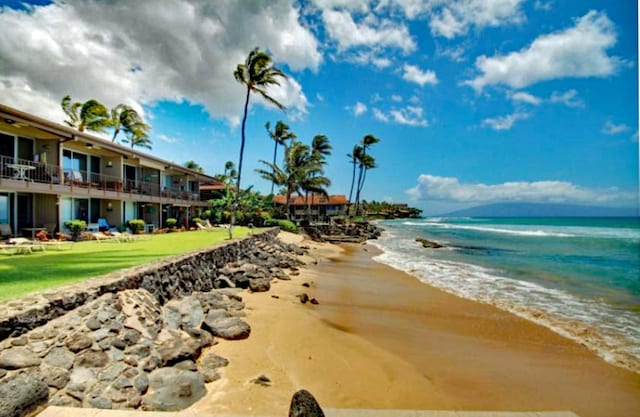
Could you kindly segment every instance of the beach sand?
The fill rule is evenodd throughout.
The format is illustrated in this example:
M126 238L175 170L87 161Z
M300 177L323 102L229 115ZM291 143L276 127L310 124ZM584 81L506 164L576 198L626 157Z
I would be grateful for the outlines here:
M243 341L222 341L210 350L230 360L221 380L208 384L209 394L191 408L194 412L249 413L256 415L286 415L292 394L301 387L309 390L324 408L369 408L532 411L547 410L571 410L583 416L640 416L640 375L609 364L582 346L549 330L491 306L462 299L421 283L417 279L372 260L378 249L367 245L336 246L303 241L312 248L309 265L290 281L275 281L268 293L243 293L248 321L252 327L251 337ZM319 300L319 305L301 304L296 295L304 292ZM267 387L249 382L261 375L268 377L272 385ZM301 237L282 233L283 239L299 242Z

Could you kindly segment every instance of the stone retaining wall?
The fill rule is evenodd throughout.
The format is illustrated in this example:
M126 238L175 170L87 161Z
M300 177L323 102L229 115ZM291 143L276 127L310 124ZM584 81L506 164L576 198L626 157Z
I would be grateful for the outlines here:
M0 303L0 341L10 337L15 337L42 325L106 294L131 289L147 289L162 304L173 298L188 295L195 291L210 291L213 287L213 281L217 274L218 269L229 263L238 261L254 248L258 241L274 242L280 229L274 228L242 239L199 250L173 258L157 261L140 266L114 272L97 278L19 299Z

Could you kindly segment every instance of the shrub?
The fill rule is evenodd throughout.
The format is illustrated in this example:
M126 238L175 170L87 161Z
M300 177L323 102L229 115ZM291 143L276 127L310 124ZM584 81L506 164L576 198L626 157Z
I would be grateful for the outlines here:
M174 228L177 222L177 219L173 218L167 218L166 221L168 228L172 229L173 228Z
M144 226L144 220L140 219L133 219L128 221L128 226L131 230L133 234L139 234L143 232Z
M86 222L82 220L78 220L76 219L77 220L73 220L65 222L64 225L71 233L71 235L73 240L78 240L78 239L82 232L86 227Z
M292 221L283 219L270 219L265 221L264 225L268 227L278 226L281 230L294 233L298 233L298 229L296 225Z
M196 217L191 220L195 223L202 223L202 219L198 217Z

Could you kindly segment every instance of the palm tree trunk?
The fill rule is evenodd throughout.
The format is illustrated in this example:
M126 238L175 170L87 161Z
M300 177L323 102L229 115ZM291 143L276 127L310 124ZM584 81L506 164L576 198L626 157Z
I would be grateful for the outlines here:
M310 224L311 222L311 202L309 199L309 192L307 191L305 191L305 200L307 204L307 220ZM313 193L312 196L313 198Z
M112 142L115 142L116 140L116 138L119 132L119 129L115 129L114 132L112 139Z
M275 166L277 157L278 142L276 141L274 141L274 146L273 163L274 168ZM272 181L271 190L271 192L269 192L273 195L274 193L274 189L275 183L276 182ZM273 170L274 176L275 174L275 168Z
M230 225L229 230L229 239L232 239L232 230L235 223L235 213L238 207L239 203L239 198L241 182L241 177L243 157L244 150L245 144L245 131L246 121L248 113L248 107L251 89L251 85L247 85L247 90L244 108L243 120L242 121L241 140L241 144L238 167L238 171L236 185L236 192L232 209Z
M286 215L288 220L291 220L290 209L290 207L291 191L288 190L287 192L286 201Z
M352 178L349 196L349 204L351 204L352 197L355 179L356 167L356 162L354 158L353 163Z

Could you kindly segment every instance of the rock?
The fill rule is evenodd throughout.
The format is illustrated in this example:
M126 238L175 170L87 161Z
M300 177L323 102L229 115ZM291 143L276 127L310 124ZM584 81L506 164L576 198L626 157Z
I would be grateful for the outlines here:
M24 335L20 336L11 340L11 345L14 346L25 346L28 342L28 338Z
M432 241L422 238L416 238L415 240L420 243L421 243L424 248L443 248L444 246L436 242Z
M173 367L177 369L179 369L191 371L197 371L196 363L192 360L184 360L182 361L174 364Z
M105 366L109 362L109 358L107 354L102 351L98 351L86 350L76 356L74 363L74 367L101 368Z
M201 329L185 329L186 333L194 339L198 343L201 348L209 347L217 343L212 335L208 331Z
M95 372L92 369L75 367L74 368L71 373L70 378L70 383L75 384L81 385L87 387L93 384L95 380L96 376Z
M108 399L101 396L97 396L99 397L94 397L89 399L88 402L91 406L91 407L101 409L112 409L113 405L112 406L112 401Z
M214 288L218 289L227 288L235 288L235 283L226 276L224 275L220 275L214 279L213 284Z
M141 394L145 394L147 391L149 384L149 379L147 375L148 374L143 373L138 376L134 379L133 384L134 388Z
M163 365L170 365L185 359L194 359L199 356L201 349L200 343L188 335L189 334L181 330L171 329L163 329L160 333L156 342L156 349Z
M257 278L255 279L251 279L249 282L249 289L253 292L264 292L269 291L271 286L270 281L270 279L266 278Z
M319 303L319 301L315 298L311 298L310 303L314 305L318 305Z
M0 416L5 417L21 417L26 415L48 400L49 390L47 384L42 381L42 375L36 372L28 372L16 376L3 379L0 383Z
M43 376L43 380L48 386L53 387L57 389L62 389L67 385L70 380L70 375L68 370L48 365L44 363L40 366L40 370Z
M0 352L0 368L8 369L9 370L25 368L39 365L41 361L33 352L26 347L18 346L10 349L6 349Z
M311 286L310 283L306 282L305 282L301 285L304 287L305 287L309 288Z
M207 354L202 357L197 367L198 372L204 376L205 382L211 382L216 380L220 378L217 368L223 367L227 366L229 362L227 359L217 355L212 352L208 352Z
M88 328L93 331L97 330L101 328L101 324L99 320L98 320L94 317L92 317L85 323L87 327Z
M260 376L250 381L250 382L255 384L260 385L267 387L271 386L271 381L268 377L264 375L260 375Z
M71 397L67 395L62 395L58 394L49 401L48 405L52 406L67 407L71 407L80 408L83 404L75 398Z
M117 363L112 363L99 372L98 376L98 380L105 381L109 382L114 380L125 370L126 366L122 363L116 362Z
M251 331L249 324L236 317L229 317L227 318L221 318L214 320L205 320L205 325L214 336L217 336L227 340L238 340L248 338Z
M206 394L206 390L203 377L194 372L165 367L153 371L149 376L149 390L142 400L142 409L149 411L177 411L186 408L201 398Z
M156 356L150 356L142 361L142 369L146 372L150 372L157 368L161 365L161 360Z
M163 317L168 327L174 329L183 328L199 328L204 320L204 313L200 301L194 297L188 297L181 299L177 299L171 300L164 305L163 310Z
M305 293L304 293L297 295L297 296L302 304L306 304L309 300L309 298L307 294Z
M315 398L306 390L299 390L293 395L288 416L291 417L324 417L324 413Z
M83 333L75 333L67 338L66 345L69 350L75 353L88 348L93 344L93 340L87 335Z
M122 339L127 346L131 346L139 342L141 335L139 332L133 329L126 329L122 335Z

